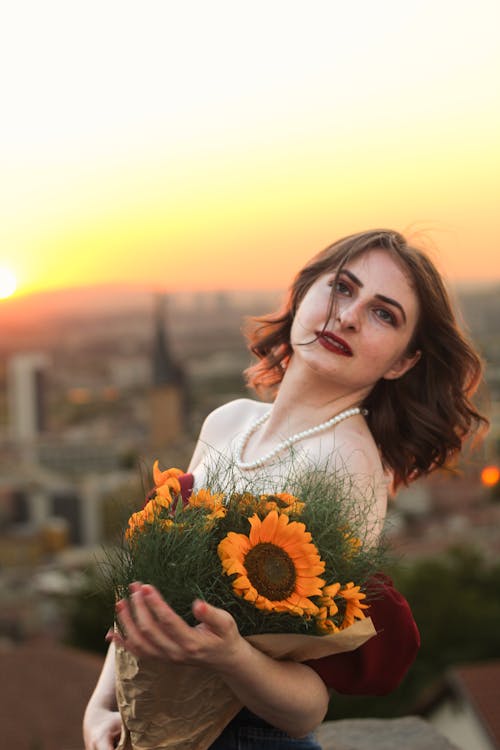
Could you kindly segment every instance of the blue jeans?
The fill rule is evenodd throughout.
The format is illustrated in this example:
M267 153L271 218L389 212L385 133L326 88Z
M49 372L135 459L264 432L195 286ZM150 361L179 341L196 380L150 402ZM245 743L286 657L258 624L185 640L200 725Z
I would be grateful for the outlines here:
M211 746L209 750L321 750L321 746L317 742L312 733L303 738L297 739L290 737L287 733L275 728L246 709L242 709L238 715L233 719Z

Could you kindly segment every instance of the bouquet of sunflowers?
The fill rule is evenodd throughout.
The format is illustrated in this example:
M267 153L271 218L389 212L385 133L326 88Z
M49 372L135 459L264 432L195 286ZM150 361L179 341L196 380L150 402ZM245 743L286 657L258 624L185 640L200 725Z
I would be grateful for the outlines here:
M190 624L196 624L190 606L197 597L232 613L241 634L263 651L276 658L307 660L355 649L376 633L366 610L364 585L381 563L383 548L368 543L369 535L367 505L356 501L349 477L337 478L325 470L293 471L278 492L258 493L256 482L249 481L237 491L232 471L214 470L205 487L191 493L182 491L183 472L177 468L161 471L156 460L153 470L154 488L148 495L144 507L130 517L121 547L109 561L107 573L117 597L127 596L128 584L136 580L153 584L174 610ZM178 747L205 750L242 706L218 676L200 668L162 663L152 659L139 660L122 649L117 649L117 697L125 728L120 747L135 750L164 749Z

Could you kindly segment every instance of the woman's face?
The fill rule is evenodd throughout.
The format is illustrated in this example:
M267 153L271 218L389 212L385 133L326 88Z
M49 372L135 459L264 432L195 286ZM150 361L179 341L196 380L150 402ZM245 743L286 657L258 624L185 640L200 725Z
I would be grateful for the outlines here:
M336 281L336 270L319 277L308 290L297 311L291 330L291 340L294 356L317 375L327 378L344 391L361 393L367 395L380 378L395 379L400 377L418 361L420 352L408 354L408 347L417 323L419 311L417 296L400 264L385 250L373 249L347 262ZM326 321L332 290L334 302L330 318Z

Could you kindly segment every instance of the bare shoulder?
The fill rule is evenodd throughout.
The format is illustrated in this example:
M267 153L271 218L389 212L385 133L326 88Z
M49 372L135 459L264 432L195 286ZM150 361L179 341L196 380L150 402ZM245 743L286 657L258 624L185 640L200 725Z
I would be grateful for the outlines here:
M227 434L233 434L245 428L248 423L266 412L269 408L269 404L250 399L242 398L227 403L219 407L210 413L206 418L203 424L200 434L200 438L208 442L218 436L223 431Z
M232 439L247 428L249 424L269 409L269 405L261 402L242 398L227 403L212 411L206 418L202 426L200 433L189 467L188 471L194 471L207 457L213 451L224 455Z

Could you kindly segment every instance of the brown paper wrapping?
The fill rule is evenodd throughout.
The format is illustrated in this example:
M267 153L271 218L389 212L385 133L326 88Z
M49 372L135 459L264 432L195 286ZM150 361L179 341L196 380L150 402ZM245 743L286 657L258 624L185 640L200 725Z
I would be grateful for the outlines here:
M116 678L117 700L123 723L123 731L117 750L207 750L243 705L217 674L204 668L173 664L155 659L137 659L124 649L116 647ZM319 658L356 649L377 633L370 618L366 618L335 634L324 636L312 636L296 634L266 634L249 636L248 640L257 648L273 658L300 661Z

